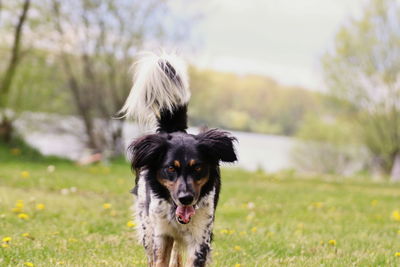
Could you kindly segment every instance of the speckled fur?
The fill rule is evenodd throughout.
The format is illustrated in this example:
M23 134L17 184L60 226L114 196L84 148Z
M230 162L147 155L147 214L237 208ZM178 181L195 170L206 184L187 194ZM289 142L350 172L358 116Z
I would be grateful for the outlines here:
M178 266L178 261L177 257L181 256L179 250L183 249L187 259L185 266L205 266L210 259L211 241L215 207L214 206L215 190L211 191L196 203L196 213L192 218L189 224L180 224L176 221L175 214L175 207L169 202L163 199L158 198L151 192L147 193L148 188L144 176L147 175L147 171L142 171L139 178L137 198L135 202L135 216L138 223L137 230L139 242L144 246L150 266L156 266L157 259L154 254L154 249L160 246L159 239L169 237L173 239L175 252L169 261L171 266ZM160 266L169 266L167 264Z

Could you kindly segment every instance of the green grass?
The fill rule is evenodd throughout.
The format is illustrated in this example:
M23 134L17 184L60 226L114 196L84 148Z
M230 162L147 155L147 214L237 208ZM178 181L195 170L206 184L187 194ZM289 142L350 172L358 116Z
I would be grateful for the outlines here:
M383 182L377 183L364 180L305 179L289 173L267 175L260 172L252 173L234 169L224 169L222 193L217 211L213 249L213 266L296 266L400 266L400 257L394 256L400 249L400 222L391 218L392 212L400 208L400 186ZM130 209L133 198L129 192L134 180L128 165L120 162L107 166L80 167L66 161L43 158L34 162L25 160L24 154L11 155L12 160L0 161L0 245L8 246L0 249L0 266L24 266L24 262L31 262L36 266L114 266L146 266L143 250L136 242L134 229L126 225L132 218ZM29 216L28 220L21 219L12 211L19 199L24 201L23 212ZM46 206L42 211L35 208L40 202ZM30 172L28 179L21 176L22 171ZM111 209L103 209L103 203L111 203ZM2 242L3 237L12 237L9 243ZM50 164L55 166L55 172L47 171ZM0 156L10 153L3 148ZM337 244L329 244L329 240L335 240ZM24 238L23 233L30 233Z

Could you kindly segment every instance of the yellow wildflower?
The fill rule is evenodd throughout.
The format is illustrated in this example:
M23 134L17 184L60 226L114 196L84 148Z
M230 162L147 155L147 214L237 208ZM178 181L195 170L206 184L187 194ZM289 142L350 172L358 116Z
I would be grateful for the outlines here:
M235 230L228 230L228 234L231 235L235 233Z
M64 265L66 263L63 261L59 261L55 263L58 265Z
M31 262L26 262L25 261L24 266L32 267L35 265Z
M329 240L328 243L330 245L335 246L337 242L335 241L337 240Z
M24 237L28 237L26 238L30 237L30 234L28 233L24 233L20 236Z
M113 206L109 203L104 203L103 205L103 209L109 209Z
M400 230L399 231L398 229L397 234L400 235Z
M21 174L21 178L22 178L26 179L30 177L30 173L27 171L22 171Z
M12 148L11 150L10 148L10 153L13 155L17 156L21 154L21 150L18 148Z
M372 208L373 207L377 206L378 202L378 200L372 200L371 203Z
M250 213L250 214L246 216L246 220L251 221L254 219L255 215L254 213Z
M243 250L242 249L240 246L236 245L235 247L234 245L234 250L239 251Z
M134 221L128 221L126 224L127 227L130 228L137 226L136 225Z
M230 232L226 229L221 229L220 232L222 234L227 234Z
M235 264L235 267L241 267L241 264L237 264L239 263Z
M257 232L257 227L252 227L251 230L254 234L255 233Z
M8 248L10 246L6 243L4 243L0 245L2 246L0 247L4 248Z
M396 252L395 255L396 257L400 257L400 252Z
M394 210L391 215L391 218L396 221L400 221L400 214L399 210Z
M13 239L10 237L5 237L1 240L6 243L7 243L11 241Z
M19 215L18 213L18 218L25 220L28 220L29 219L29 215L25 213L20 213Z
M24 204L23 200L18 200L15 205L15 208L20 208L20 209L24 208Z
M78 240L74 238L71 238L67 240L69 241L67 242L74 243L78 242Z
M321 202L315 202L311 204L312 207L318 209L322 208L323 207L323 203Z
M38 203L36 206L36 210L39 210L40 211L45 209L45 204L41 203Z

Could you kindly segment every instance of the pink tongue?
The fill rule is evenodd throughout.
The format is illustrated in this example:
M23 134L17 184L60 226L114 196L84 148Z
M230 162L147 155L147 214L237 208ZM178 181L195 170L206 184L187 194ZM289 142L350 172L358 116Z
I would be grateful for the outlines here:
M178 216L184 223L188 223L190 221L191 215L192 217L195 213L195 209L192 207L194 206L178 206L176 210L176 216Z

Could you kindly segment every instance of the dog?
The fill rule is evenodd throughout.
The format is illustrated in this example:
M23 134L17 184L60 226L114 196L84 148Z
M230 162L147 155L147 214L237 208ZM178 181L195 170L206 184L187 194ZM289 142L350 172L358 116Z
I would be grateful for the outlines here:
M156 132L134 140L128 149L131 157L132 169L136 174L135 187L133 192L136 196L134 207L139 242L144 246L149 266L205 266L210 260L213 224L221 186L219 162L237 162L234 144L237 140L229 132L213 129L195 135L187 133L187 109L190 95L187 71L183 62L176 56L163 53L159 55L149 53L143 56L135 65L134 83L125 104L121 110L124 116L136 118L140 125L156 124ZM187 256L183 265L183 255Z

